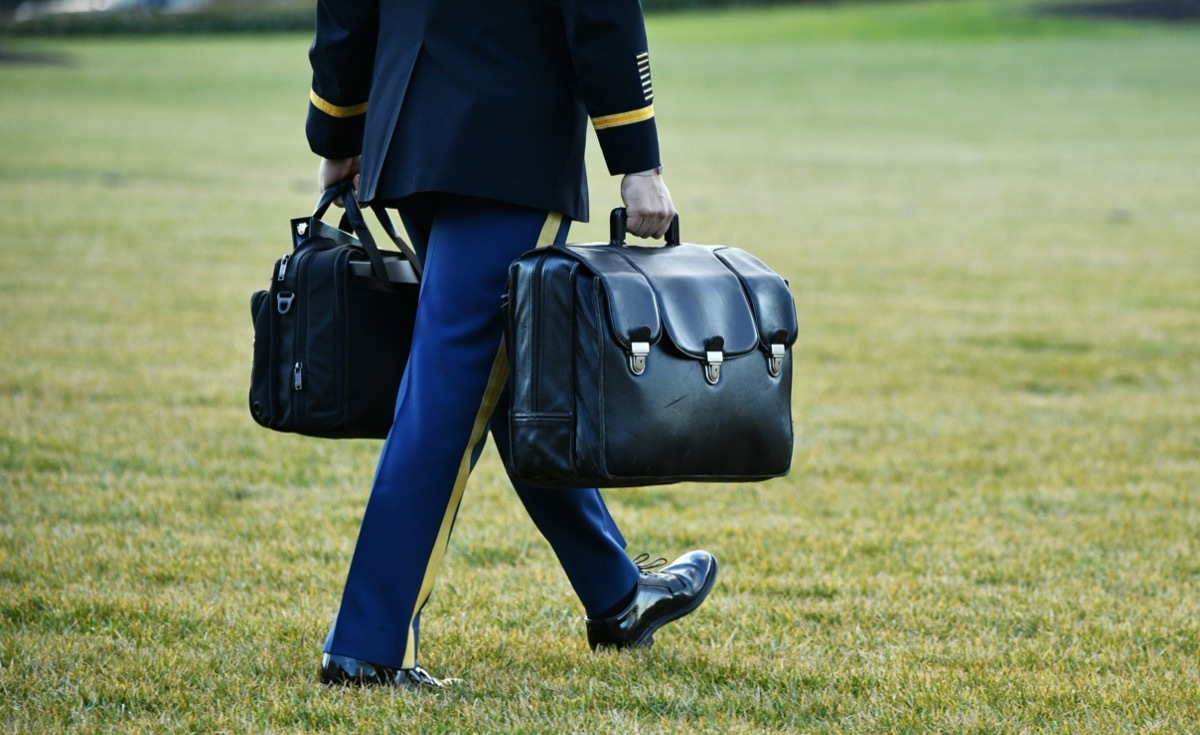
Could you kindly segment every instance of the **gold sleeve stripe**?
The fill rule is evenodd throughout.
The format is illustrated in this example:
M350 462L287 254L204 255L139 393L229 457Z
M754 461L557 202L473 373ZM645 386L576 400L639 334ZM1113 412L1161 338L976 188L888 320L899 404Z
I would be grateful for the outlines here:
M335 118L348 118L364 114L369 106L366 102L356 105L343 107L335 105L322 98L314 91L310 91L310 100L317 109Z
M631 111L591 118L595 130L599 130L632 124L644 121L654 117L654 109L652 104L645 107Z

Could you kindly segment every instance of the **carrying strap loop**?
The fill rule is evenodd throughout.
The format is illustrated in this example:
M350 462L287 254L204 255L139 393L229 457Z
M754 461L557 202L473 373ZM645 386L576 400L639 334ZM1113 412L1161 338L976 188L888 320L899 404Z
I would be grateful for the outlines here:
M345 210L341 229L348 225L359 240L371 264L374 277L381 279L387 279L387 273L383 258L372 234L365 221L350 180L344 180L334 184L323 191L314 210L313 219L320 219L338 197L341 197ZM399 234L385 208L373 203L370 207L385 232L411 265L418 279L422 277L423 268L417 253Z

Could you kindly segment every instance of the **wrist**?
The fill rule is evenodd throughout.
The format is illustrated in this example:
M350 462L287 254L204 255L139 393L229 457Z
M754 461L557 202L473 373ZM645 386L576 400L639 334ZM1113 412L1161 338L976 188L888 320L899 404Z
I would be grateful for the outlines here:
M660 176L663 171L663 167L661 164L653 168L643 171L624 174L628 176L649 177L654 176Z

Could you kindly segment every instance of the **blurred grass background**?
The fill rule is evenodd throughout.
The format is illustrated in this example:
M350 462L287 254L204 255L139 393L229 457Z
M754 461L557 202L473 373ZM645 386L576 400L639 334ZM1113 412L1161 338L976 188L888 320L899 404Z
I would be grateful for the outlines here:
M607 495L635 553L710 548L723 560L722 579L704 608L660 634L654 651L598 658L586 652L580 611L549 550L520 510L490 449L473 477L423 630L423 663L436 673L466 678L468 687L435 696L321 689L314 681L321 642L336 606L372 472L377 443L307 441L258 429L244 408L250 361L249 297L289 245L284 226L315 200L315 162L303 141L308 35L2 40L5 52L52 63L0 65L0 684L0 731L16 733L309 732L1195 732L1200 700L1197 527L1200 523L1200 176L1200 36L1195 28L1042 17L1018 2L963 0L653 16L650 25L667 180L681 209L684 239L751 249L791 280L803 329L795 351L797 448L792 476L764 484L611 491ZM592 150L593 223L575 227L573 240L600 240L617 191Z

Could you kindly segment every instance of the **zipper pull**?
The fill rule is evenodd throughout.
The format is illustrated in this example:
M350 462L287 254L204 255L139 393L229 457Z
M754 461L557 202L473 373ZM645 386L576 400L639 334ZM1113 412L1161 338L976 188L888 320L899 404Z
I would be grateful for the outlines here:
M303 372L303 362L297 361L293 368L293 381L292 386L294 391L301 391L303 388L303 380L302 376Z
M279 267L276 279L279 282L283 282L287 268L291 258L291 254L284 254L280 260Z

